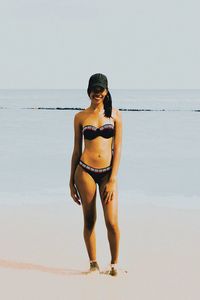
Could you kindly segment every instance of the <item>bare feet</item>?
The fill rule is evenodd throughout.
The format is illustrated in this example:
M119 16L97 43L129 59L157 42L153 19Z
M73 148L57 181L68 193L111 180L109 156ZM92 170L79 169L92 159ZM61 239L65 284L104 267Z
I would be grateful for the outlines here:
M118 272L117 274L117 269L116 269L113 267L112 266L109 272L109 275L113 276L117 276Z
M91 273L96 272L100 273L100 271L98 263L95 261L90 261L90 268L89 272L93 272Z
M106 271L105 274L113 276L117 276L118 274L117 264L110 264L109 270Z

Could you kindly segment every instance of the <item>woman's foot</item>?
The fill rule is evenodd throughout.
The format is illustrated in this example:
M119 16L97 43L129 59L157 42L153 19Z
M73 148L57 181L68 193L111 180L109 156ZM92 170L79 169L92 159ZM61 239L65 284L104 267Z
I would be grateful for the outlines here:
M91 273L96 272L100 273L99 265L98 265L97 261L90 261L90 268L89 272L93 272Z
M109 270L106 271L105 274L113 276L117 276L118 275L117 264L110 264Z
M117 268L113 266L111 266L111 268L109 272L109 275L113 276L117 276L118 272L117 273Z

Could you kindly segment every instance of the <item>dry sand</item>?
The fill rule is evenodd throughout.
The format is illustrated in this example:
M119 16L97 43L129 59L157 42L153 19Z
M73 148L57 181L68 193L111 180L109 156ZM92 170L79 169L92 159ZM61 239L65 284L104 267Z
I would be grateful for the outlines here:
M200 299L199 286L200 265L199 254L200 244L199 240L200 218L200 210L184 210L147 205L132 205L128 210L120 206L120 225L121 231L120 260L119 267L121 271L118 277L114 278L107 275L97 275L89 276L85 274L88 268L88 260L82 234L82 211L73 202L56 205L40 205L8 207L1 206L0 231L1 242L0 257L0 299L8 300L73 299L150 299L154 300L161 299L179 300ZM109 262L109 251L105 227L100 205L98 209L99 214L96 227L97 239L97 255L101 269L105 270ZM132 213L128 213L131 207Z

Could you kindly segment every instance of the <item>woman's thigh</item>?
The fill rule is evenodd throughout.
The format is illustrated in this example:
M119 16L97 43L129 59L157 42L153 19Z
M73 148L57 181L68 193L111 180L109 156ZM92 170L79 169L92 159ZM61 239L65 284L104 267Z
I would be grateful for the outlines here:
M105 205L103 194L103 192L105 188L105 186L109 179L109 173L108 176L105 176L99 185L99 192L103 208L105 221L107 223L115 225L118 223L118 184L116 181L116 189L113 195L112 201L111 201L106 204Z
M95 214L96 216L96 184L94 180L90 174L83 170L83 168L79 165L78 165L75 172L74 178L76 187L77 187L81 200L83 208L84 216L89 216L87 215Z

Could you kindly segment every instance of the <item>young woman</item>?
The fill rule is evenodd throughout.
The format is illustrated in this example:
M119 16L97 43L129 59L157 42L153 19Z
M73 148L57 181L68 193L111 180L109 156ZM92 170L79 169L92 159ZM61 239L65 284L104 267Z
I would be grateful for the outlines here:
M121 155L122 135L122 117L121 112L117 109L112 107L112 100L111 95L108 89L108 83L107 78L104 74L98 73L90 76L87 92L91 102L89 107L82 111L75 114L74 121L74 148L71 163L70 188L71 196L76 203L82 205L84 218L84 238L90 262L90 272L99 271L99 267L96 258L96 243L95 232L96 210L96 188L98 184L100 197L102 203L110 248L111 256L111 264L108 273L113 276L117 275L117 265L118 261L120 233L118 223L118 191L117 174ZM84 149L82 153L82 140L84 137Z

